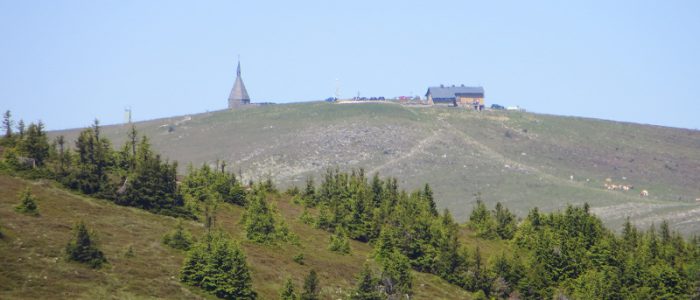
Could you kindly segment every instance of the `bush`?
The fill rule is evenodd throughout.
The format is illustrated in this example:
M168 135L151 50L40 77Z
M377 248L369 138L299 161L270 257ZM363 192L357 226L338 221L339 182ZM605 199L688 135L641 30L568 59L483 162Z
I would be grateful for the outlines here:
M312 269L305 279L302 293L300 299L303 300L319 300L319 283L316 271Z
M402 298L405 294L409 299L412 292L412 279L411 268L409 260L406 256L394 250L388 257L382 259L382 271L381 282L387 295L393 295Z
M336 229L336 233L330 236L329 250L335 252L341 253L342 254L346 254L350 253L350 246L348 237L346 231L341 228Z
M302 212L299 217L299 220L303 223L309 225L310 225L314 224L315 220L313 216L311 215L306 207L305 206Z
M85 263L94 268L98 268L107 261L103 253L97 248L93 236L95 235L89 232L84 223L81 221L76 224L74 231L74 238L66 245L66 251L69 260Z
M303 253L299 253L293 257L293 261L301 265L304 265L304 258L305 258Z
M193 286L199 287L220 298L227 299L257 299L257 293L252 290L252 281L246 261L245 255L238 244L231 241L229 237L221 233L209 234L203 242L195 244L188 252L181 271L181 281Z
M35 197L31 193L29 187L26 187L19 195L20 201L19 205L15 207L15 210L21 213L32 215L38 215L37 204L36 206Z
M355 300L379 300L383 298L378 289L378 279L374 275L368 264L365 264L361 272L358 277L355 289L352 293L350 299Z
M280 299L283 300L296 300L298 297L294 290L294 286L292 281L289 277L286 281L284 286L280 293Z
M191 234L183 228L182 220L179 220L174 230L164 235L162 241L164 244L169 246L175 249L182 250L189 250L193 243L193 238Z

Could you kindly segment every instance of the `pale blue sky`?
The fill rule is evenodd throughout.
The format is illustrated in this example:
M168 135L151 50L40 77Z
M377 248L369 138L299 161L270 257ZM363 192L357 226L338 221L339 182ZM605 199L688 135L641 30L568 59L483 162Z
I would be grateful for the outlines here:
M318 100L334 95L337 77L342 96L393 96L425 93L427 86L443 84L484 85L488 104L519 105L534 112L591 117L700 129L700 1L346 1L112 1L1 1L0 6L0 108L28 121L42 120L52 129L87 126L95 117L108 124L122 122L124 107L131 106L137 120L223 109L234 79L237 54L241 54L243 78L253 102L270 101L278 102Z

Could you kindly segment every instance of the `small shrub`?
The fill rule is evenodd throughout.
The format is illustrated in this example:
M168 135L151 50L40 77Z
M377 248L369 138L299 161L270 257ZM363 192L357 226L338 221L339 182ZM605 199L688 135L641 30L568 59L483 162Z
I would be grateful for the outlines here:
M220 298L227 299L257 299L257 293L252 290L252 281L245 256L238 243L231 240L229 236L221 232L208 235L203 241L192 246L188 252L181 271L180 277L181 281L187 284L198 287Z
M303 253L299 253L293 257L293 261L299 264L300 265L304 265L304 255Z
M280 299L283 300L295 300L299 298L294 290L294 285L291 279L292 278L288 278L285 283L285 284L283 288L280 292Z
M81 221L76 224L74 231L74 238L66 245L66 252L69 260L85 263L94 268L98 268L107 261L103 253L96 246L92 236L94 235L89 232L84 223Z
M341 228L337 229L335 234L331 235L330 238L329 250L343 254L347 254L350 253L350 248L349 241L346 231Z
M299 220L303 223L309 225L311 225L315 223L315 219L314 218L309 212L306 206L299 217Z
M35 197L31 193L29 188L27 186L19 195L20 201L19 205L15 207L15 210L21 213L32 215L38 215L37 204L36 206Z
M285 193L290 196L295 196L300 195L300 191L298 187L297 186L293 186L289 188L288 188Z
M305 278L302 293L300 299L303 300L316 300L320 299L319 294L319 281L315 270L312 269L309 274Z
M179 220L174 230L170 232L165 234L162 239L162 242L166 245L172 248L180 250L189 250L193 243L193 238L191 234L187 231L184 228L181 220Z
M131 258L135 256L132 245L129 245L124 255L127 258Z

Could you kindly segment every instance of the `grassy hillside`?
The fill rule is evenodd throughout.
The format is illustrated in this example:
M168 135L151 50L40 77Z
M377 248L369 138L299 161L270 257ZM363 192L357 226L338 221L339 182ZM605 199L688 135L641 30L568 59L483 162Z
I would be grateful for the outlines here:
M561 209L568 204L590 203L594 211L616 229L628 215L641 228L668 218L673 228L687 234L700 230L700 184L700 131L589 119L504 111L474 112L448 108L416 108L387 104L350 104L306 103L261 107L236 111L222 111L136 123L137 129L150 137L156 150L179 162L182 172L188 163L199 164L224 160L245 178L259 179L270 176L284 185L294 184L301 185L307 176L319 176L329 167L364 168L370 173L378 171L384 175L399 177L401 185L412 190L427 182L433 187L439 207L451 209L457 220L466 221L477 193L490 206L500 200L522 217L530 207L537 206L546 211ZM103 133L120 146L126 136L127 126L106 126ZM608 191L603 186L607 178L613 183L635 186L632 191ZM77 135L77 130L51 133L64 134L71 142ZM650 197L641 198L638 193L644 189L649 190Z
M107 201L77 195L59 188L51 181L28 181L0 174L0 223L4 237L0 238L0 299L149 299L153 298L186 299L213 298L199 290L180 284L178 276L184 253L167 247L160 243L162 235L174 228L177 219L153 214L138 209L119 206ZM274 201L291 230L299 236L302 246L283 245L267 246L246 242L239 222L242 212L240 207L225 204L219 208L216 224L242 243L253 278L253 287L263 299L276 299L285 279L291 275L299 291L304 277L312 267L317 270L321 282L323 299L340 299L355 285L355 278L371 250L367 244L351 241L351 255L340 255L327 250L329 234L301 223L297 219L301 207L290 203L287 197L278 197ZM84 220L88 227L98 234L100 248L107 257L109 264L97 270L66 260L63 250L71 234L71 226L79 219ZM469 299L468 293L435 276L415 272L413 287L416 299ZM36 217L19 214L12 209L18 203L17 194L27 185L37 197L40 216ZM479 247L493 253L506 246L499 242L475 240L469 232L463 231L463 238L470 247ZM200 223L188 222L185 227L197 236L202 236L203 228ZM293 262L292 257L300 252L306 256L304 266ZM124 255L131 245L134 257Z

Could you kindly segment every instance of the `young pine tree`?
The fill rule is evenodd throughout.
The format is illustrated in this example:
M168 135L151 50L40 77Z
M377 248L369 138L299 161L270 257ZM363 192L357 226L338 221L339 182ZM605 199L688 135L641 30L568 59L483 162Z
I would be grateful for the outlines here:
M227 299L257 299L257 293L252 290L252 281L246 261L245 255L237 244L232 242L230 238L221 233L207 235L204 241L193 246L188 252L181 271L181 281L191 285L199 287L220 298Z
M11 112L12 111L8 110L4 113L3 118L3 124L2 124L4 132L4 138L8 139L12 138L13 133L12 132L12 127L14 122L12 120Z
M309 274L305 277L303 289L300 299L303 300L316 300L320 299L319 294L319 282L317 276L316 271L312 269Z
M31 193L29 187L27 187L19 194L20 204L14 208L15 210L21 213L32 215L38 215L38 209L35 201L36 201L35 197Z
M73 239L66 245L66 250L69 260L85 263L94 268L98 268L107 261L103 253L97 248L94 240L84 223L81 221L75 225Z
M397 251L395 251L382 260L382 272L381 281L385 292L390 298L395 299L403 298L405 296L409 297L412 293L412 279L411 268L409 260L406 256Z
M490 213L487 209L484 203L477 197L477 200L475 205L470 216L468 226L477 232L477 235L483 238L494 238L496 235L496 225Z
M294 285L291 278L288 278L285 283L284 287L283 288L280 292L280 300L296 300L299 298L298 297L294 289Z
M302 199L305 206L310 207L315 207L317 203L317 199L314 181L312 177L308 177L306 181L306 186L304 191L302 195Z
M434 200L433 192L429 185L429 184L426 183L424 187L423 193L423 197L425 198L428 203L430 211L433 216L438 216L438 213L435 201Z
M254 195L253 196L246 209L243 219L247 238L252 241L259 243L270 243L274 241L277 235L276 232L276 226L273 212L267 203L263 192L259 192Z
M501 239L508 240L512 239L514 235L517 228L516 219L515 215L511 212L499 202L498 202L493 213L495 219L496 225L496 233Z
M341 227L337 227L336 232L330 236L330 240L329 249L330 251L337 252L341 254L350 254L350 248L349 239L346 230Z
M164 244L169 246L175 249L182 250L189 250L193 243L193 237L188 231L184 229L182 221L179 219L174 230L164 235L162 240Z
M365 264L361 272L358 277L357 282L355 289L352 293L350 299L355 300L379 300L383 299L378 289L378 280L373 274L368 264Z

